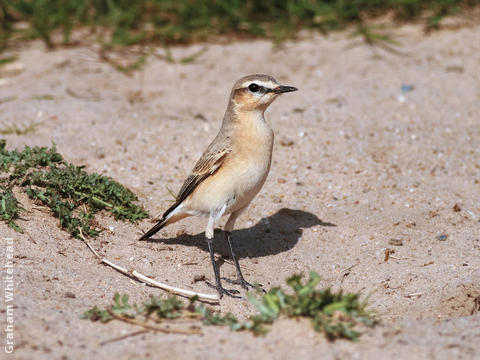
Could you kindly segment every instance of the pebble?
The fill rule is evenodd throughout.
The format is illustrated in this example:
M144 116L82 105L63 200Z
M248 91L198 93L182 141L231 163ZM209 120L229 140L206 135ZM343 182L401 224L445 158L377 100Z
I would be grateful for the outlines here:
M402 84L401 87L401 91L405 93L412 91L414 89L414 85L408 84Z
M76 298L76 295L72 292L68 291L66 292L65 292L64 296L67 298Z
M285 147L293 146L294 145L294 141L292 139L284 137L280 140L280 144Z
M275 195L271 197L273 203L281 203L282 201L281 197L276 195Z
M398 246L403 246L403 240L399 239L392 238L387 242L391 245Z

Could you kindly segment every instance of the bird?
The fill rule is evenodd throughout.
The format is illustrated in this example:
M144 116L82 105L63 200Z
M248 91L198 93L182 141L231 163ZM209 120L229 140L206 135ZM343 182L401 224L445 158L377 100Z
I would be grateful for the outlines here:
M269 105L281 94L296 91L297 87L281 85L271 76L260 74L244 76L236 82L231 91L226 111L219 132L196 163L180 190L173 205L166 210L156 225L143 234L139 240L143 240L149 238L166 226L190 216L199 216L208 217L205 234L215 278L215 286L220 298L224 296L237 297L238 291L225 289L222 285L219 270L215 261L213 245L214 237L214 227L223 215L230 215L224 227L224 234L229 245L237 276L236 280L223 279L230 283L239 285L246 290L255 286L244 279L231 237L235 222L244 211L262 187L270 170L274 138L273 131L266 121L264 114Z

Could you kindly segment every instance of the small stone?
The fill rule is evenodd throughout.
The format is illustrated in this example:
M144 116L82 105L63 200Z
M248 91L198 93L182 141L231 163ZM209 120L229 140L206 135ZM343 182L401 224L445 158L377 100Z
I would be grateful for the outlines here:
M455 212L459 212L461 211L461 207L456 203L453 207L453 211Z
M275 203L281 203L282 201L282 199L278 196L274 195L273 197L272 195L272 202Z
M64 296L67 298L76 298L76 295L72 292L68 291L66 292L65 292Z
M414 85L408 84L402 84L401 87L401 91L404 93L406 93L414 90Z
M294 145L294 141L293 140L289 138L284 137L280 140L280 144L285 147L293 146Z
M198 274L194 276L193 283L195 283L201 281L205 281L206 279L206 278L205 274Z
M97 148L95 152L95 156L99 159L104 159L106 155L105 152L106 151L102 148Z
M398 246L403 246L403 240L399 239L392 238L387 242L391 245Z
M196 120L207 121L206 117L202 114L201 113L197 113L196 115L195 113L194 119Z
M444 234L440 234L442 235L438 235L437 238L436 236L437 240L442 241L446 241L448 237L448 235Z

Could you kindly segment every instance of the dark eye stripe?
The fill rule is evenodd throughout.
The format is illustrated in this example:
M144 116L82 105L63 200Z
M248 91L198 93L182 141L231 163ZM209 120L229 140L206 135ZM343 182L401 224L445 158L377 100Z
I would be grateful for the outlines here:
M260 85L259 85L255 83L252 83L247 87L250 92L255 93L259 93L263 94L271 92L273 92L273 89Z

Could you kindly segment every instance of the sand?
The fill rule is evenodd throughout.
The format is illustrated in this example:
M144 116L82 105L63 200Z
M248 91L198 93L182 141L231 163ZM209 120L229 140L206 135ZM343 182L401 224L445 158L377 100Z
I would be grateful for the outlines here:
M343 340L329 342L305 320L280 320L265 338L214 327L202 328L203 335L145 334L103 344L107 340L137 331L136 327L115 321L105 325L78 319L81 313L94 305L106 306L116 291L129 294L132 301L141 302L164 291L142 285L99 263L84 244L59 228L58 221L42 208L35 207L27 196L16 191L25 211L18 223L27 234L20 234L0 223L1 239L14 238L14 352L1 359L160 359L271 359L347 359L427 359L480 358L480 316L473 303L480 294L480 131L479 120L480 78L480 26L423 34L415 25L394 30L404 55L396 55L339 34L324 37L311 34L278 47L267 41L199 44L171 49L176 60L206 47L205 53L189 64L171 64L152 56L142 68L128 77L100 59L93 45L47 51L37 40L12 50L19 58L13 69L1 67L0 98L16 97L0 104L0 121L6 124L40 123L35 133L5 136L8 148L55 144L68 161L112 177L134 191L152 216L165 210L171 202L167 188L177 192L194 163L218 131L232 83L250 73L268 73L284 84L298 87L300 91L280 97L265 114L276 135L272 168L264 187L238 222L234 236L245 277L268 287L281 284L290 274L314 270L322 276L321 286L371 294L370 304L380 315L381 325L365 331L358 344ZM193 282L199 274L214 280L203 232L207 220L190 218L162 230L154 240L138 243L138 235L152 225L147 219L134 226L100 214L99 223L114 230L91 240L91 244L110 260L172 285L203 292L213 291L203 282ZM246 300L224 298L216 309L244 318L255 311ZM234 277L235 270L220 232L215 250L227 260L221 267L222 276ZM0 329L7 327L4 303L0 315ZM53 100L35 100L35 96L53 95ZM385 261L386 248L395 252ZM7 260L6 255L0 259L2 270Z

